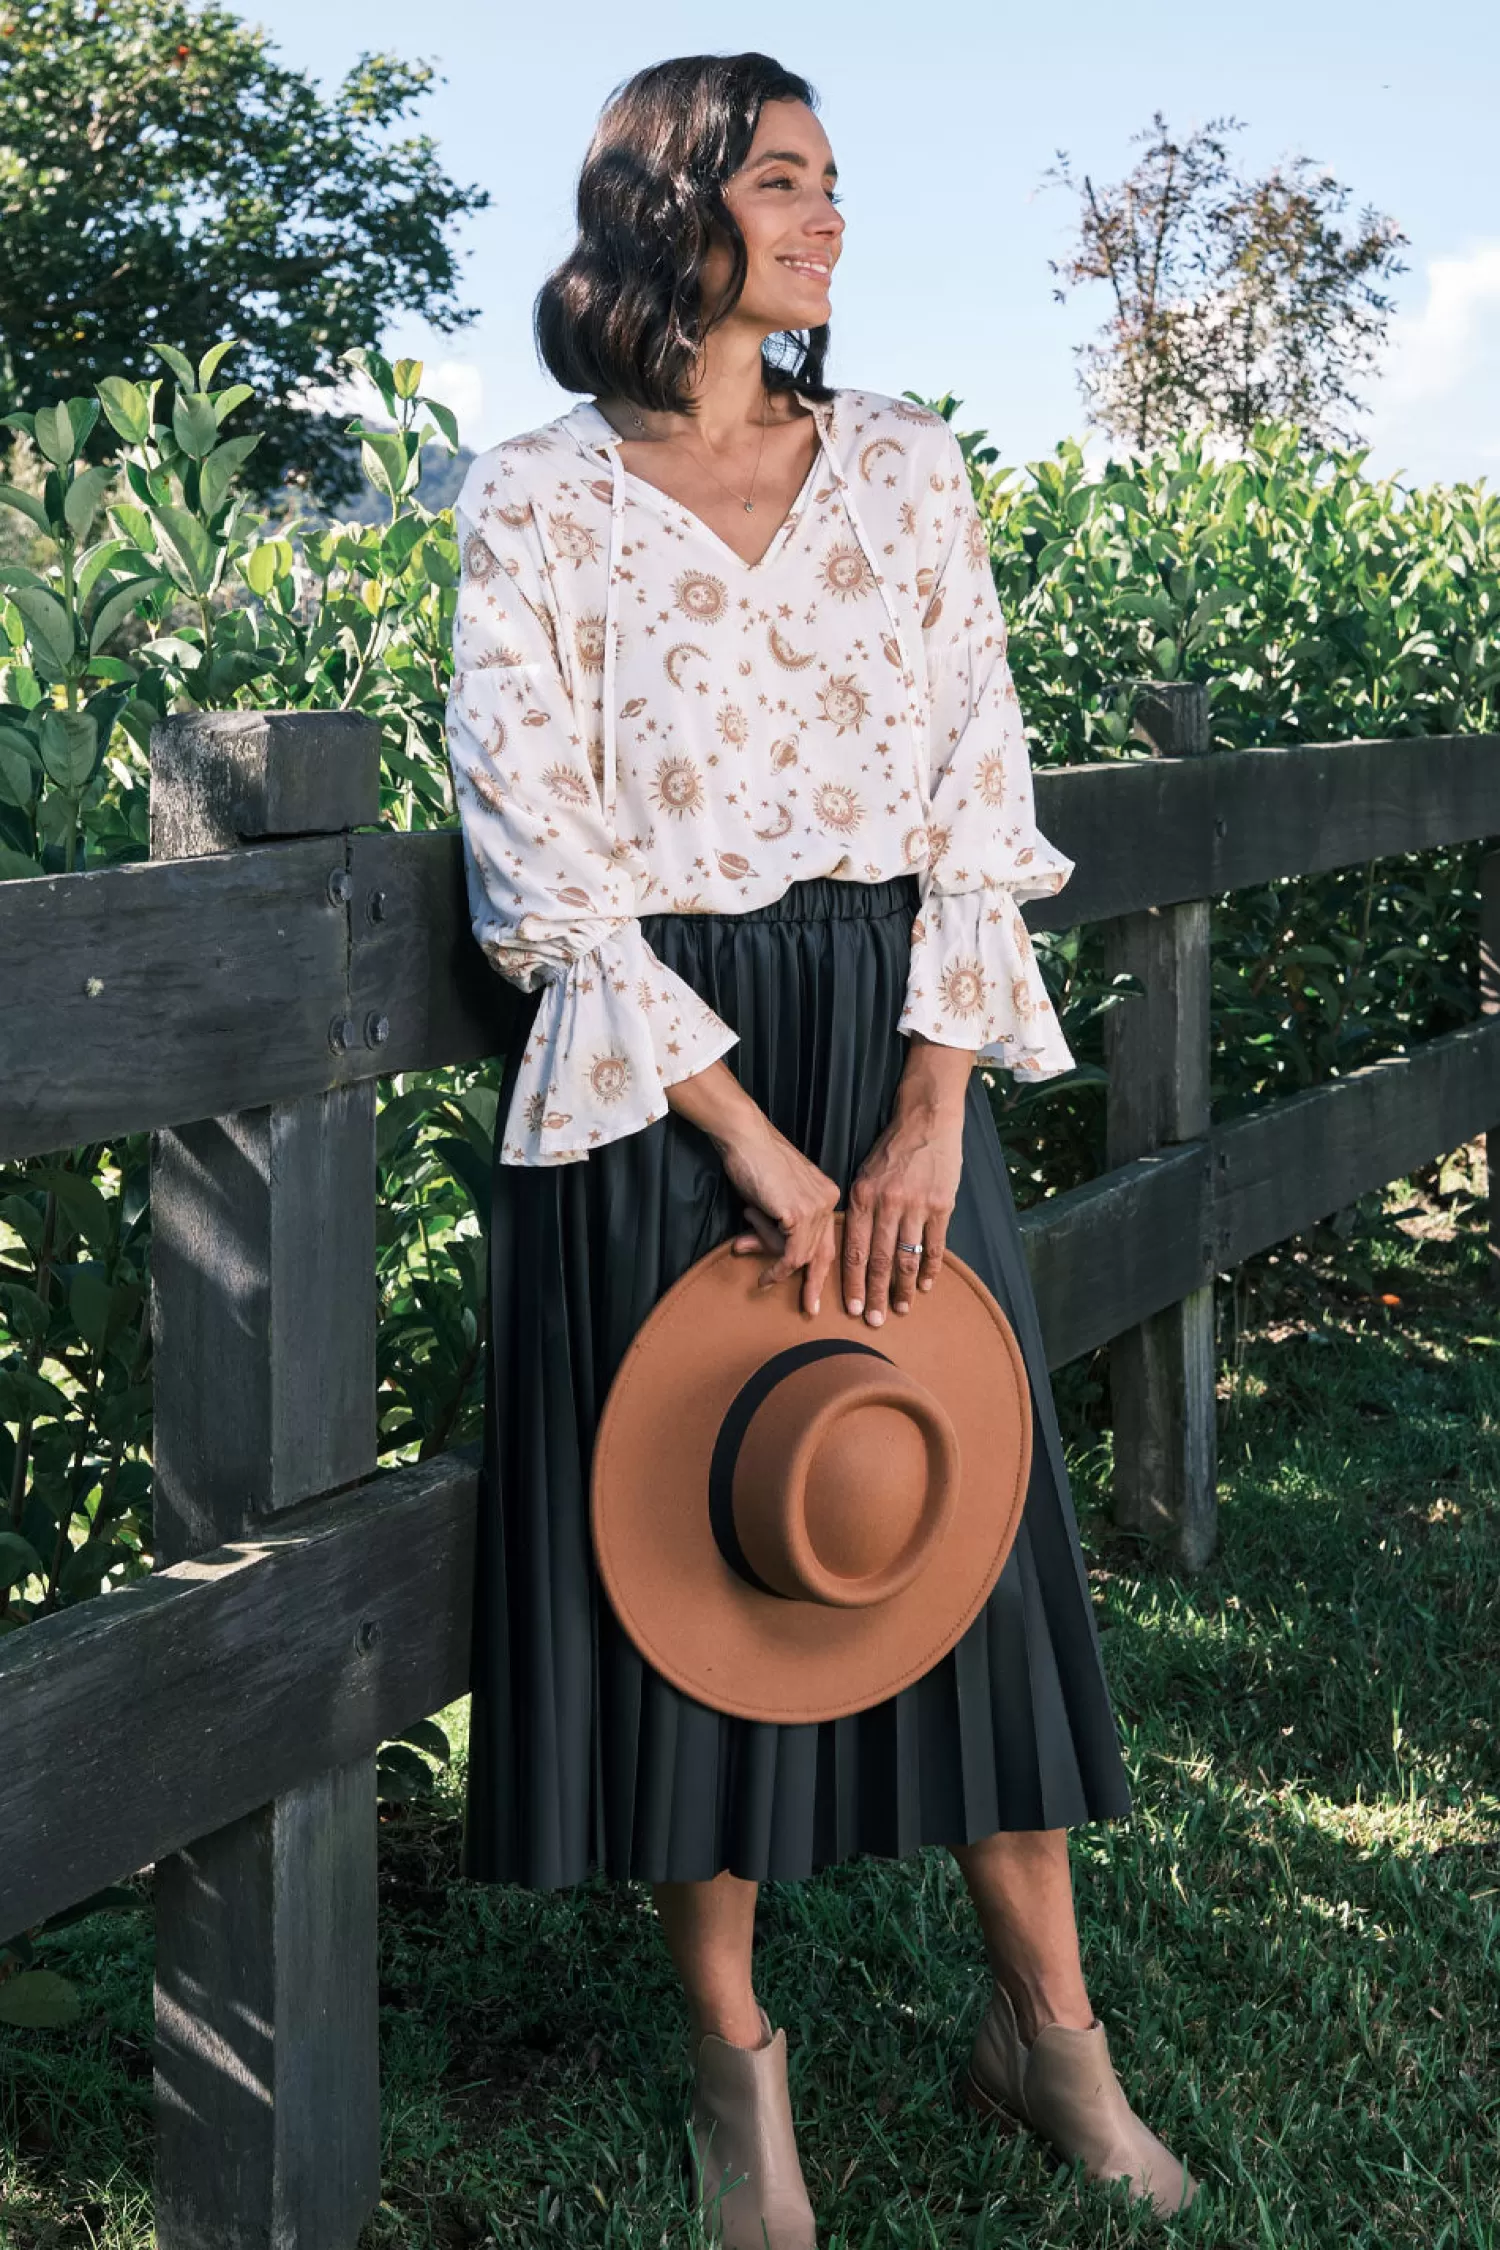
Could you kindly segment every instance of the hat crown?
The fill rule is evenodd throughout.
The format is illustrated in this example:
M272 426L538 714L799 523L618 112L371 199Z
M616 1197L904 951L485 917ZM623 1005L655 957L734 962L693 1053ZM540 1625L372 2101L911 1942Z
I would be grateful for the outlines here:
M925 1384L875 1353L863 1350L820 1357L786 1369L761 1399L741 1436L733 1474L733 1518L739 1546L751 1570L767 1589L785 1597L846 1608L878 1604L908 1587L926 1566L947 1524L956 1497L959 1465L957 1437L945 1409Z

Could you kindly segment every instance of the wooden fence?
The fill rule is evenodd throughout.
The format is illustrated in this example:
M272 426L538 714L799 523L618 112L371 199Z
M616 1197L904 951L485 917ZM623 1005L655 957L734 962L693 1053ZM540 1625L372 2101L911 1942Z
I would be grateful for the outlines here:
M379 2191L374 1756L378 1743L466 1692L475 1477L464 1456L375 1475L375 1081L379 1075L492 1056L506 1045L516 1003L470 943L457 836L377 833L378 738L359 719L244 715L168 722L155 742L151 863L0 886L0 1160L152 1128L157 1572L143 1583L38 1622L0 1642L0 1931L20 1929L154 1862L160 2250L350 2250ZM1078 866L1065 895L1027 912L1033 928L1106 920L1109 966L1139 974L1146 993L1109 1018L1108 1172L1023 1218L1051 1364L1110 1342L1120 1515L1155 1531L1189 1568L1212 1550L1214 1497L1213 1276L1500 1120L1500 850L1484 858L1483 1020L1221 1127L1208 1119L1208 901L1237 887L1500 832L1500 739L1449 738L1199 755L1207 728L1202 690L1145 695L1137 721L1156 758L1038 775L1039 822Z

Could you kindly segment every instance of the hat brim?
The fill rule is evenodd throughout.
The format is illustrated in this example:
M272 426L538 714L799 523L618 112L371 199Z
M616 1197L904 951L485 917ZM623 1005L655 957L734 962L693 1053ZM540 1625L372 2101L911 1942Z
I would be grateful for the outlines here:
M764 1261L723 1244L697 1262L658 1301L630 1344L609 1390L594 1446L591 1505L594 1552L604 1589L624 1631L652 1667L686 1695L730 1716L787 1724L810 1723L864 1711L919 1679L955 1645L984 1606L1014 1542L1029 1479L1033 1428L1029 1384L1018 1342L1002 1308L971 1268L948 1250L932 1291L876 1330L843 1309L836 1259L817 1316L802 1311L800 1273L774 1288L759 1287ZM928 1386L948 1412L959 1441L958 1500L928 1565L906 1590L871 1608L837 1608L762 1592L731 1568L714 1537L708 1502L710 1464L724 1413L753 1372L777 1352L818 1338L859 1339Z

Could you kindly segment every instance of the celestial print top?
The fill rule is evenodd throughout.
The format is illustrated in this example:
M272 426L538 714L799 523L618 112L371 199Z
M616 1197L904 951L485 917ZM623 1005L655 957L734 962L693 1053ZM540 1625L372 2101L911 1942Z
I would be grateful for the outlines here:
M959 445L944 419L903 400L842 388L828 402L798 401L816 419L819 443L804 486L763 557L748 564L695 514L624 467L618 433L592 402L489 450L472 463L455 508L462 558L447 725L475 936L494 968L525 992L542 987L501 1140L501 1161L525 1166L574 1161L666 1114L665 1089L731 1049L738 1035L650 951L638 923L642 913L737 913L773 901L800 878L882 881L914 870L921 886L900 1030L965 1049L1031 1082L1074 1067L1017 903L1061 889L1073 867L1035 828L1032 778L983 528Z

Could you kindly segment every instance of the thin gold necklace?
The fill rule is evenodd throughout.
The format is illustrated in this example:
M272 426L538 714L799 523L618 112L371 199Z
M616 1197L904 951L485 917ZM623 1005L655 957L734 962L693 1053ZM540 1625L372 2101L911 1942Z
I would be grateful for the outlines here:
M716 473L706 459L703 464L719 486L740 502L746 513L753 513L753 494L758 477L764 445L765 432L768 425L765 409L768 402L763 389L762 397L761 436L749 495L741 494L730 487ZM638 429L645 435L650 436L639 410L632 405L630 411Z

